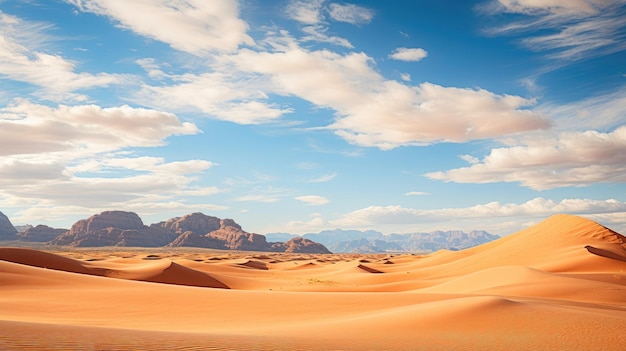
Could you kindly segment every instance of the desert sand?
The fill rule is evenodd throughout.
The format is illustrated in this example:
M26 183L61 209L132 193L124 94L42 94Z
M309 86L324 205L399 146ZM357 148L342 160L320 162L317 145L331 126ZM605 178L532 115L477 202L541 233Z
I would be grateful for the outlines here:
M165 249L100 248L96 249L48 249L0 248L0 349L7 350L552 350L625 350L626 339L626 238L590 220L570 215L556 215L537 225L484 245L461 251L441 251L427 255L396 254L366 255L325 255L216 251L189 248Z

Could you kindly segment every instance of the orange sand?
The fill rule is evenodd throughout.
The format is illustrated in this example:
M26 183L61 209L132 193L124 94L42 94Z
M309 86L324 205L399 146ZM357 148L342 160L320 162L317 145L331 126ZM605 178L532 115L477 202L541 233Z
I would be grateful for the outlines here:
M591 221L574 216L558 215L530 228L491 243L459 252L442 251L429 255L313 255L216 251L197 249L89 249L49 252L28 249L0 248L0 350L450 350L623 350L626 343L626 238Z

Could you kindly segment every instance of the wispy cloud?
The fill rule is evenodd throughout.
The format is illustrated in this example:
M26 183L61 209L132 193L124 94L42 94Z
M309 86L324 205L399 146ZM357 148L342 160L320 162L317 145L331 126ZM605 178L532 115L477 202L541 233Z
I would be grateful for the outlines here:
M254 202L269 203L273 203L277 202L286 197L291 195L292 191L287 189L278 188L269 185L267 186L258 186L253 188L246 191L244 195L241 195L234 198L234 201L243 202Z
M314 0L310 1L296 0L291 0L286 8L286 12L289 17L301 23L308 25L313 25L322 22L323 18L322 9L322 5L325 0Z
M429 195L431 194L427 192L417 191L411 191L406 193L403 195L410 196L424 196Z
M492 2L481 8L491 15L499 13L513 13L527 16L496 28L491 28L487 32L494 35L511 35L524 34L528 36L519 42L529 49L546 53L547 57L560 61L575 61L609 54L626 49L626 0L590 0L558 1L548 0L532 1L526 0L522 1L501 0Z
M51 54L41 50L46 46L46 42L54 41L48 33L53 28L46 23L28 22L16 17L4 14L0 10L0 63L0 76L13 80L28 83L37 87L36 95L41 98L56 101L83 101L89 99L84 95L75 92L82 89L107 86L116 83L122 83L128 79L123 75L101 73L95 74L83 72L75 72L76 64L56 54Z
M333 19L337 21L349 23L354 25L365 24L369 23L373 18L375 14L373 10L360 6L352 4L344 4L332 3L329 7L329 16Z
M334 172L332 173L323 175L318 177L306 180L306 182L311 183L321 183L328 182L336 178L337 174L338 173Z
M288 17L299 22L302 26L302 31L307 34L299 39L304 42L311 41L342 46L348 48L353 48L353 46L347 39L334 35L326 34L329 30L329 20L348 23L355 25L360 25L369 23L374 16L374 11L364 7L352 4L341 4L333 3L327 4L325 0L304 1L300 0L291 0L287 6L286 11Z
M324 205L330 202L329 201L328 199L322 196L312 195L303 195L305 196L300 196L293 198L295 199L306 203L310 205Z

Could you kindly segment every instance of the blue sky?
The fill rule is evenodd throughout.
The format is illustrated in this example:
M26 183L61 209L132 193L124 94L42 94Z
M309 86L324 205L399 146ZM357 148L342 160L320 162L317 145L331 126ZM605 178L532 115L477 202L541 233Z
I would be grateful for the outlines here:
M102 210L118 209L137 212L147 224L194 212L235 219L246 231L305 233L328 229L373 229L388 233L480 228L504 236L557 213L580 214L625 233L626 229L626 0L340 1L181 0L177 1L69 0L65 1L7 0L0 2L0 209L16 224L47 224L62 228Z

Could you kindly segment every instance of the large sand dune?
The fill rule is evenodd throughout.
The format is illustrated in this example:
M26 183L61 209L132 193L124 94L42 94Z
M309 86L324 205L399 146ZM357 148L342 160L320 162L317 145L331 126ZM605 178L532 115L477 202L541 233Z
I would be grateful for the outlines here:
M28 249L0 248L0 349L13 350L318 350L625 350L626 341L626 238L589 220L569 215L557 215L535 226L482 246L458 252L442 251L429 255L318 255L233 252L184 249L88 249L46 252Z

